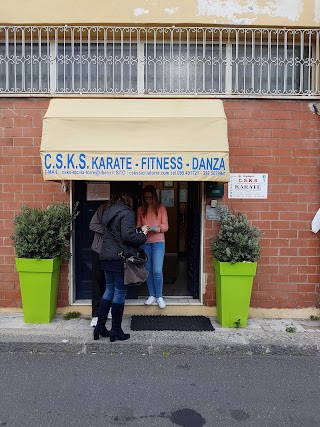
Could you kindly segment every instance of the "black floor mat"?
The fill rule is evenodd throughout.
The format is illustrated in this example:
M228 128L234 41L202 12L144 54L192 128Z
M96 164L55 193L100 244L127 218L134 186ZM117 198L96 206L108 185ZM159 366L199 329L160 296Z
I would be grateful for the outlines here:
M177 331L213 331L215 330L212 325L209 318L202 316L174 316L152 315L147 316L141 315L133 315L131 321L131 330L136 331L162 331L166 330Z

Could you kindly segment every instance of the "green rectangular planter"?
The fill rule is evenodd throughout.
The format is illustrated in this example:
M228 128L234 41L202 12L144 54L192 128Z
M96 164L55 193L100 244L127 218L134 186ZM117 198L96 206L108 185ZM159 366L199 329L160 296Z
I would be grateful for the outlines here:
M217 318L222 327L237 327L237 324L242 327L248 326L247 325L253 280L256 273L257 263L255 262L248 262L232 264L228 262L220 262L214 259L213 264L215 272L216 292L216 296Z
M59 258L49 259L38 259L16 258L16 268L19 273L19 275L22 303L25 323L50 323L56 314L58 287L60 272L60 265L61 263Z

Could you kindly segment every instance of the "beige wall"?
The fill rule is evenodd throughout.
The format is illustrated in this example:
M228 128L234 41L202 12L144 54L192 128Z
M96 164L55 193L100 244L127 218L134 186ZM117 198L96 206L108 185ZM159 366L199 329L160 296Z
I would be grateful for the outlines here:
M1 24L102 24L132 24L136 25L143 24L201 24L247 26L316 27L320 27L320 0L169 0L79 0L53 0L49 1L39 0L1 0L0 5L0 20Z

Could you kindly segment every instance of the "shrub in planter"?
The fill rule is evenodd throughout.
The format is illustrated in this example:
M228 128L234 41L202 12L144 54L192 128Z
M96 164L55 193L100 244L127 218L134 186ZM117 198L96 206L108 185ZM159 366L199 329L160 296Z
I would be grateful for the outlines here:
M68 205L62 202L50 205L44 210L37 208L31 208L26 205L22 206L20 213L14 218L14 231L11 237L18 258L49 259L58 257L62 261L69 258L69 252L68 250L71 225L78 214L76 205L72 213Z
M247 321L251 295L253 279L256 273L257 261L260 257L260 238L263 233L257 227L249 224L246 214L241 213L225 211L221 205L217 205L220 215L220 228L217 236L211 239L211 250L213 257L213 264L215 271L217 315L218 320L222 326L234 327L247 326Z
M58 286L60 271L60 265L62 261L68 259L70 254L68 248L72 222L78 214L77 204L72 212L67 204L61 202L49 206L44 210L37 208L31 208L26 205L22 206L20 213L14 218L14 229L11 237L16 254L16 265L19 276L25 323L50 323L56 312Z
M230 212L223 209L221 205L218 205L217 209L219 210L220 216L220 228L217 237L211 239L211 250L213 258L221 262L229 262L233 264L239 262L256 262L260 257L260 238L263 233L255 226L249 224L247 216L240 212Z

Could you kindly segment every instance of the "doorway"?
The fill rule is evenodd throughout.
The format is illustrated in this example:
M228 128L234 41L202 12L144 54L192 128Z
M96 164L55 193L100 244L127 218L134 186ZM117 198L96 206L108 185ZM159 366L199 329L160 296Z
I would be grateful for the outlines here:
M141 202L142 190L147 184L155 185L160 201L166 206L170 228L166 234L166 249L163 269L164 277L164 283L163 292L165 298L199 298L200 274L201 205L200 183L194 182L116 182L108 182L110 195L116 191L127 191L133 196L135 212ZM94 233L89 230L89 224L94 213L103 201L95 200L88 196L88 183L84 181L74 181L74 201L79 201L80 214L76 220L75 235L74 267L75 285L74 297L78 301L91 300L91 245ZM148 290L146 284L128 289L127 299L141 300L142 303L148 295Z

